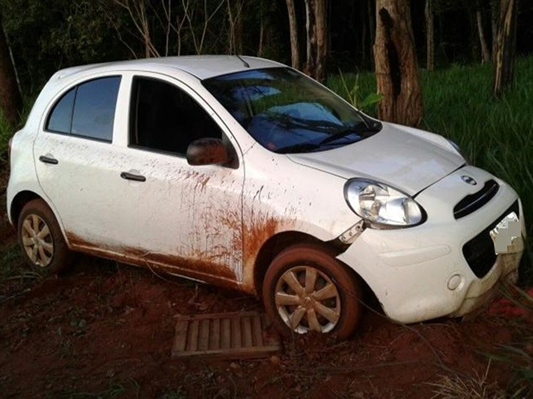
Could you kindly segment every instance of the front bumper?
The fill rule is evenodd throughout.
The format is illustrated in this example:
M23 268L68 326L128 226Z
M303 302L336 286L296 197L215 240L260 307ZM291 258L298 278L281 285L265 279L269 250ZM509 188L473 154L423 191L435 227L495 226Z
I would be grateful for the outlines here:
M486 172L471 166L467 166L453 173L419 194L416 199L426 210L428 218L424 224L412 228L384 230L366 229L338 259L354 269L368 284L380 302L386 315L393 320L403 323L412 323L444 316L460 316L473 312L491 300L501 281L516 282L518 274L518 267L523 251L523 239L526 233L522 207L514 190L501 180L497 181L500 186L498 193L485 205L471 214L456 221L453 215L453 206L462 198L480 189L461 182L461 177L467 174L480 183L495 178ZM463 247L475 237L488 233L487 228L501 221L514 203L518 212L521 234L513 239L511 246L496 256L493 264L482 277L477 277L463 254Z

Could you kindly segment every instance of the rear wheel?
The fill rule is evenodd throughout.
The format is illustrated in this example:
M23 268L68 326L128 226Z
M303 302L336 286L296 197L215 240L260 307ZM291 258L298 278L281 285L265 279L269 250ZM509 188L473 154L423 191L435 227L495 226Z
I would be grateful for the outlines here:
M281 253L274 259L266 273L263 286L263 299L266 310L271 320L282 333L287 334L292 332L303 334L312 331L327 334L334 334L344 340L353 334L360 318L361 310L360 301L361 297L359 285L354 277L333 257L320 247L312 245L298 245L289 248Z
M36 199L27 203L23 208L18 221L18 239L22 249L23 256L28 264L42 272L53 273L57 274L63 271L70 265L71 254L65 241L56 219L53 213L43 200Z

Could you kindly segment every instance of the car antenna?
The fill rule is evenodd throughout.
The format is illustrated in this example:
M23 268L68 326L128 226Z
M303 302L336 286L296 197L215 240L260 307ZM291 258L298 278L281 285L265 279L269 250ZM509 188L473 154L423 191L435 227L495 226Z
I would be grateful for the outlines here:
M246 68L250 68L249 62L248 64L240 55L236 54L236 56L243 64Z

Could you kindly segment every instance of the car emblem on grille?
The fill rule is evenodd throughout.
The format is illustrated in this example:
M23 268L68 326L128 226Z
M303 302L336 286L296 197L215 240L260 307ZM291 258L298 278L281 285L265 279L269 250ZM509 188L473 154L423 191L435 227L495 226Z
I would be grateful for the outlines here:
M461 178L465 183L466 183L474 186L478 184L477 183L475 179L469 176L465 175L461 176Z

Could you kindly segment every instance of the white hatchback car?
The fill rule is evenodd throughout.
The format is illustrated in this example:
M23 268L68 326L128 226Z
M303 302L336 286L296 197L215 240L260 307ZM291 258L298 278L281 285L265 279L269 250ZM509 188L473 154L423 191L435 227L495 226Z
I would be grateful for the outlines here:
M31 265L58 273L68 265L72 251L83 252L139 266L146 266L189 278L261 295L271 320L281 331L303 333L312 330L345 338L353 334L361 314L363 287L369 286L392 321L410 323L445 316L461 316L483 306L502 280L516 281L525 230L520 200L510 186L492 175L468 164L451 142L442 137L419 130L381 122L364 115L317 82L282 64L252 57L222 56L160 58L75 67L58 71L41 91L24 128L15 134L11 144L11 171L7 195L8 216L17 229L24 256Z

